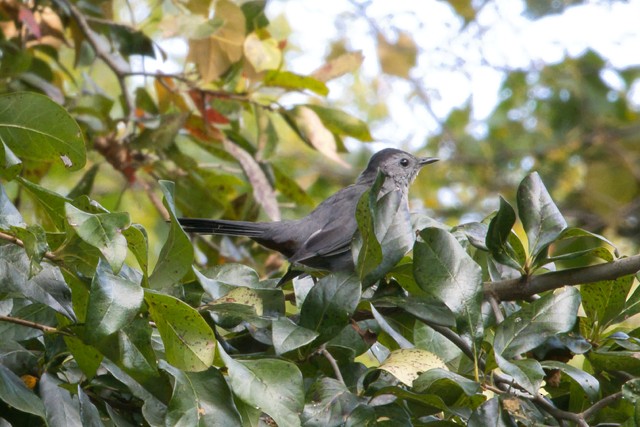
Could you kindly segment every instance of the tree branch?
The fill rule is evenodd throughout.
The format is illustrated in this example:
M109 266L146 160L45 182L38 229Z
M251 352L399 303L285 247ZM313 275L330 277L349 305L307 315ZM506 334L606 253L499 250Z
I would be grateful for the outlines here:
M73 4L67 0L62 0L66 7L67 7L81 32L82 32L93 49L97 57L101 59L114 73L121 88L122 94L127 111L125 111L125 115L132 119L135 108L133 100L126 87L125 78L129 72L128 63L121 58L104 48L104 44L100 39L96 32L90 27L87 17Z
M588 420L595 415L602 409L607 406L622 398L622 392L617 392L606 397L598 401L581 413L581 415L584 420Z
M40 330L46 333L57 333L67 335L67 333L59 330L56 328L49 326L22 319L4 315L0 315L0 321L4 321L31 328Z
M604 280L613 280L640 271L640 254L626 258L623 258L612 262L590 266L570 269L533 276L524 276L520 278L494 282L484 282L484 293L492 295L502 301L525 299L535 294L569 285L574 285L592 283Z
M341 383L346 386L342 375L339 367L336 360L326 348L326 344L324 344L319 348L318 353L323 355L327 360L331 366L333 370L337 380Z

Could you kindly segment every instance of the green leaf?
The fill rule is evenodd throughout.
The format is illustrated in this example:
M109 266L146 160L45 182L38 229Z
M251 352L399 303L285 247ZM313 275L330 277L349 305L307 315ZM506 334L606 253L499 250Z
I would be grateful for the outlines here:
M19 227L24 226L24 222L21 214L13 204L9 198L3 186L0 182L0 229L9 230L12 226Z
M12 230L16 236L23 242L23 246L30 260L30 277L42 270L41 262L49 248L45 231L41 226L36 224L29 226L26 228L12 227Z
M76 337L72 336L63 337L69 351L84 374L88 379L92 379L95 375L102 361L103 356L94 346L85 344L83 341Z
M500 197L500 207L497 213L490 221L486 237L486 246L491 254L497 262L511 267L522 272L523 270L522 265L518 262L518 258L513 249L509 244L509 240L512 234L512 229L516 220L516 216L515 212L509 203L504 198Z
M580 286L580 294L582 298L582 304L587 318L591 322L597 321L600 328L604 328L610 324L613 320L617 319L626 306L626 299L633 284L635 275L629 275L620 277L614 280L608 280L587 284Z
M305 104L305 106L313 110L321 120L327 129L336 134L349 136L365 142L373 140L366 123L340 110L334 109L312 104Z
M438 299L432 298L410 297L412 298L398 297L383 297L373 301L376 307L388 306L399 307L415 317L428 323L451 328L455 327L455 317L447 305Z
M468 420L468 427L514 427L515 423L507 411L503 409L500 403L499 397L494 397L485 402L472 413Z
M318 341L323 342L335 336L349 321L349 317L355 310L361 295L360 283L355 276L344 274L331 274L321 279L309 292L301 308L299 325L308 329L319 333Z
M408 340L392 326L389 323L375 308L371 303L370 307L373 315L381 330L390 336L401 349L411 349L415 346Z
M600 391L600 384L596 378L583 370L562 362L550 360L545 360L541 362L542 367L548 369L558 369L571 378L581 387L591 402L598 400Z
M461 333L476 338L481 337L483 332L481 309L483 294L481 269L466 252L454 237L446 231L438 228L427 228L420 232L421 240L416 241L414 248L414 273L417 283L426 293L443 301L456 315L458 328Z
M0 294L7 292L15 292L32 301L39 302L48 306L72 320L76 319L71 300L71 292L65 281L59 268L47 263L42 263L42 270L33 276L29 278L30 261L24 249L16 245L8 244L0 244Z
M65 211L65 204L71 202L71 200L52 191L40 186L18 176L18 182L31 193L42 207L58 230L64 230L66 222Z
M179 280L183 278L191 269L191 265L194 257L193 248L189 239L180 226L176 218L174 199L174 183L167 181L158 181L164 195L164 203L170 215L171 222L168 236L162 248L157 262L153 272L149 278L149 284L153 289L164 290L169 289L177 285Z
M381 369L391 374L407 386L411 387L415 380L424 372L439 369L446 368L444 361L432 352L425 350L414 348L407 348L393 351L379 367Z
M140 285L120 276L114 275L108 266L100 260L92 282L89 297L86 320L86 326L91 332L91 338L97 341L120 330L131 322L138 313L142 304L144 293Z
M86 151L81 129L72 117L59 105L47 97L36 93L18 92L0 96L0 141L10 148L13 153L20 158L41 161L52 161L60 158L64 165L71 170L79 170L83 168L86 162Z
M640 376L640 360L638 357L638 352L630 351L592 351L585 354L587 358L593 367L596 374L603 372L608 372L623 371L637 377Z
M456 373L442 368L434 368L419 374L418 378L413 381L413 390L420 393L434 394L438 395L441 389L447 389L456 388L468 396L472 396L476 394L480 391L480 384Z
M2 364L0 364L0 399L9 405L21 411L36 415L44 419L45 417L45 406L38 396L25 386L24 382L14 373Z
M163 342L167 361L179 369L187 371L200 371L208 369L212 364L215 350L215 335L207 323L197 311L185 303L173 297L145 289L144 298L149 308L149 312L157 327Z
M356 218L359 232L352 244L352 251L357 261L356 266L356 270L361 281L365 287L371 285L376 281L376 277L371 277L375 270L381 263L383 258L382 247L375 233L374 216L375 206L371 206L371 197L376 198L385 176L381 173L379 173L371 189L364 192L360 198L356 207Z
M378 199L380 189L384 181L384 177L380 172L371 190L364 193L359 202L356 209L356 216L359 232L352 244L352 250L357 260L357 269L363 286L367 287L375 283L385 276L402 258L411 248L415 239L415 234L411 224L408 204L400 190L391 191Z
M522 354L537 347L543 343L551 336L571 330L577 319L577 311L580 304L580 298L578 290L573 287L565 287L545 295L512 314L496 327L494 342L494 352L508 358Z
M82 425L78 400L73 398L68 390L62 387L63 383L52 374L45 372L41 377L39 383L39 391L46 408L46 417L48 426L57 427L65 427L71 425Z
M132 395L138 398L143 404L142 411L145 421L153 427L162 427L166 426L165 422L167 406L120 368L108 359L105 359L102 364L105 369L119 381L126 385Z
M201 372L184 372L168 364L164 360L160 360L159 367L174 378L173 394L168 406L167 419L167 425L200 426L233 426L241 424L240 416L235 407L228 385L219 370L213 367Z
M287 71L281 71L271 70L266 73L263 81L265 86L278 87L293 90L309 90L319 95L324 96L328 95L329 91L328 87L322 82L314 78L297 74Z
M90 168L76 184L72 190L67 194L67 199L75 199L81 196L89 196L93 187L96 176L100 166L100 164L95 164Z
M93 214L85 212L68 203L65 206L67 220L69 224L83 241L96 248L102 253L114 272L119 272L123 264L127 254L127 243L126 239L123 235L123 230L130 226L130 219L129 214L125 212L117 213L105 213Z
M219 345L219 353L228 370L230 384L234 394L248 404L259 408L273 418L276 423L281 426L300 426L299 414L303 411L304 399L303 377L296 365L287 361L274 359L244 360L233 360Z
M78 384L77 390L79 401L79 409L80 413L81 423L83 427L103 427L104 425L100 417L99 411L96 407L91 401L88 395L83 391L82 387Z
M144 276L146 277L148 273L148 236L146 230L142 225L134 223L122 232L127 241L128 248L134 255L141 269Z
M567 227L567 223L558 209L544 185L538 174L535 172L526 177L521 183L518 189L517 198L518 212L528 238L529 246L529 252L534 258L550 244L556 240Z
M8 181L13 180L21 171L23 166L22 162L0 138L0 177Z
M351 393L344 384L332 378L322 377L312 384L307 394L311 399L308 398L301 418L303 425L308 426L319 426L317 427L343 425L345 419L354 409L359 404L358 397Z
M285 317L281 317L272 321L272 339L276 355L281 355L311 343L314 339L318 337L319 333L299 326L289 319Z
M545 375L544 371L538 361L534 359L527 359L513 360L509 361L500 355L496 353L495 358L499 368L506 374L513 377L514 381L521 386L527 391L532 394L537 394Z
M637 404L640 400L640 378L636 378L628 381L622 386L622 391L624 399L632 403L633 404Z

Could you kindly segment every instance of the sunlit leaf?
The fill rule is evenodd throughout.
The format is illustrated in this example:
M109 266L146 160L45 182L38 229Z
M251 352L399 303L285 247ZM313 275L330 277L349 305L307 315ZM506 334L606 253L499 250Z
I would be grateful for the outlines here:
M379 369L385 370L393 375L407 386L412 386L413 382L419 377L421 373L437 368L446 369L446 365L438 356L428 351L414 348L415 349L402 349L393 351L385 361L380 365Z
M305 76L286 71L277 71L273 70L266 73L264 80L265 86L280 87L285 89L302 91L309 90L321 96L326 96L330 91L324 83L312 77Z
M325 107L319 105L307 104L306 107L312 109L318 116L326 128L335 134L348 136L367 142L373 140L366 123L359 119L343 111Z
M178 299L149 290L145 290L144 298L149 308L149 312L159 331L164 345L167 361L179 369L187 371L201 371L209 368L213 360L216 340L213 332L210 327L197 311Z
M244 45L244 54L248 61L252 65L256 72L260 72L272 69L276 69L281 65L282 57L282 52L280 49L276 40L272 38L262 39L255 33L251 33L245 38Z
M360 50L355 52L348 52L332 59L312 73L312 77L320 81L325 82L349 73L356 71L361 65L364 60L364 56Z
M559 210L551 198L539 175L534 172L526 177L521 183L518 189L517 199L518 211L521 220L528 237L530 254L534 257L559 237L567 227L567 224Z
M0 95L0 141L6 145L18 158L42 161L49 161L60 160L69 170L80 170L86 163L86 150L81 130L76 122L64 109L49 98L40 94L25 92Z

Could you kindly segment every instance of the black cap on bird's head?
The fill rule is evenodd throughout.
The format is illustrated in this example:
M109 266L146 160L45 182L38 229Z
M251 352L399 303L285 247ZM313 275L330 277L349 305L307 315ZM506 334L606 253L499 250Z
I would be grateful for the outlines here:
M370 159L366 169L362 172L358 179L358 183L372 183L375 179L380 169L387 177L393 178L395 181L402 180L410 183L417 175L419 171L423 166L440 160L434 157L428 157L418 158L407 152L398 149L388 148L375 153Z

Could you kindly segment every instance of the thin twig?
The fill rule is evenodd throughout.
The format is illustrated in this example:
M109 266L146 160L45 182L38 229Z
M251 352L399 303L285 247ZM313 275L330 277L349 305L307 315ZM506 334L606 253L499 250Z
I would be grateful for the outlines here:
M21 247L24 248L24 242L20 239L16 237L6 233L2 232L0 232L0 239L8 241ZM46 251L43 256L48 259L52 261L60 261L56 258L55 254L49 251Z
M318 353L323 355L328 361L332 367L336 378L339 382L346 386L342 375L336 360L335 359L326 348L326 345L322 345L318 351Z
M492 308L492 310L496 319L497 324L503 323L504 319L504 315L499 305L499 303L497 299L493 294L488 294L487 298Z
M66 332L64 332L53 327L22 319L10 316L0 315L0 321L4 321L31 328L40 330L46 333L56 333L66 335L70 335Z
M622 398L622 392L618 392L605 397L602 399L595 403L580 414L584 420L588 420L595 415L602 409L607 406Z
M124 67L122 64L128 65L123 59L120 63L113 53L103 48L104 44L100 41L98 36L89 25L87 17L73 4L67 0L61 0L66 6L71 13L79 28L95 52L97 57L101 59L115 74L121 89L127 111L126 110L125 115L132 119L135 110L135 106L132 98L127 89L125 79L129 71L128 67Z
M152 187L148 183L142 179L138 180L138 181L148 195L149 199L160 215L165 221L169 221L171 217L169 213L165 207L162 202L156 195L153 191Z

